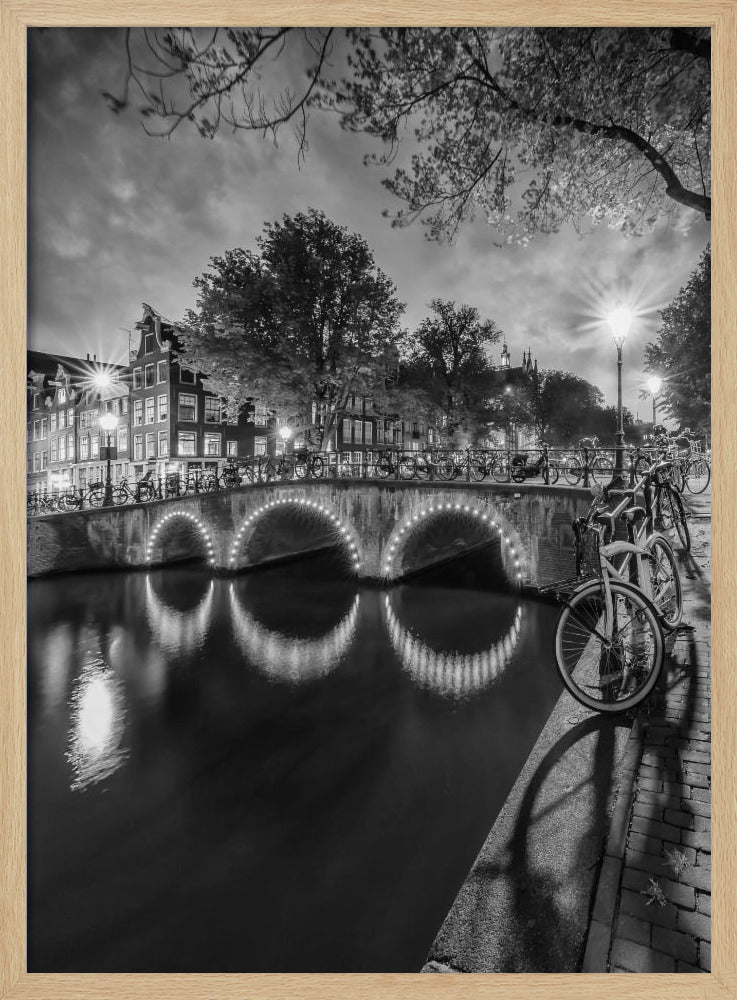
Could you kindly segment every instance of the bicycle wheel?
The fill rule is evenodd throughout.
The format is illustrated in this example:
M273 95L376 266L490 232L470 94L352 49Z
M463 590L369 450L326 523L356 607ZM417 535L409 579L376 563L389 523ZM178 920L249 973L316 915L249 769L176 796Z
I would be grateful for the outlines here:
M652 557L648 562L651 588L650 595L665 627L673 630L681 621L683 609L682 602L682 592L680 575L674 553L670 544L663 536L653 535L646 540L645 547Z
M703 458L690 460L686 470L685 481L686 488L693 494L699 494L705 491L709 484L710 480L710 467L708 462Z
M324 471L324 460L319 456L313 456L311 464L311 476L314 478L322 478Z
M405 457L400 458L398 465L398 473L400 479L407 480L414 478L416 473L416 466L414 458L405 456Z
M583 481L584 472L582 462L576 458L570 458L563 467L563 472L564 477L570 485L577 485Z
M614 617L611 642L606 640L606 613L604 583L600 580L592 580L577 589L563 608L556 627L555 643L557 668L564 684L576 700L587 707L603 713L624 712L643 701L654 687L661 672L664 658L663 636L654 605L635 587L617 580L610 583Z
M488 468L486 462L483 458L479 457L480 458L473 458L469 460L469 475L471 480L475 482L479 482L486 478L488 472Z
M499 483L504 483L509 481L509 467L506 458L498 458L493 461L491 468L491 473L493 480Z
M667 531L675 529L684 550L689 551L691 546L690 534L682 501L679 495L672 489L666 486L659 489L656 501L656 517Z
M456 477L458 470L456 465L452 459L448 457L439 458L435 468L436 477L442 481L448 481L452 480Z
M104 489L101 487L90 490L87 496L87 502L89 507L99 507L103 505L104 501Z
M113 488L112 498L115 505L122 505L128 503L129 494L125 487L121 486L117 486Z
M394 466L388 455L384 454L377 459L374 468L374 475L378 478L386 479L394 470Z
M596 458L592 464L590 470L590 478L593 483L608 482L612 479L614 471L614 465L609 459L603 458Z
M548 479L549 485L555 485L558 481L560 475L558 465L555 463L548 463Z

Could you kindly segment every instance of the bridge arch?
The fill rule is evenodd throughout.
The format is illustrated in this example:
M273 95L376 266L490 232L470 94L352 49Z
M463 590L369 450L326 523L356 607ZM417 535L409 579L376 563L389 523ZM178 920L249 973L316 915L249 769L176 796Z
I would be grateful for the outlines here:
M490 540L496 537L501 541L504 568L509 582L515 586L520 586L525 572L529 567L529 559L525 552L519 533L502 514L490 507L487 503L476 498L462 498L462 502L452 502L443 499L423 501L420 506L402 516L396 523L383 549L380 566L382 578L388 583L401 577L400 558L404 553L408 541L420 530L434 519L448 515L457 515L485 528Z
M247 513L240 523L232 541L228 565L230 570L236 570L239 554L246 552L256 529L263 518L278 511L292 510L321 520L331 529L334 539L345 551L348 556L352 570L357 573L361 568L363 547L361 539L352 524L342 517L337 509L323 499L311 500L302 496L279 496L262 502L259 506Z
M155 546L171 527L174 521L180 521L189 522L197 531L204 545L207 561L210 566L214 566L215 562L213 545L211 536L200 517L189 511L175 509L164 515L154 526L149 536L146 552L146 564L151 564Z

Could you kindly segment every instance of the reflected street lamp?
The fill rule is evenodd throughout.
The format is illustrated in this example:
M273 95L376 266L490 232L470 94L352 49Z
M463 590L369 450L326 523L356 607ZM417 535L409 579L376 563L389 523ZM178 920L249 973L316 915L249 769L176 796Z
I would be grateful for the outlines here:
M653 418L653 434L656 423L656 397L660 390L662 385L662 379L657 376L651 376L647 382L647 386L652 396Z
M632 313L626 306L620 305L609 314L607 318L617 350L617 377L618 391L616 444L614 478L621 486L623 483L624 459L624 441L622 391L622 349L632 322Z
M112 490L111 467L112 452L111 441L111 435L117 424L117 420L114 414L108 412L102 415L99 420L99 425L106 433L106 454L107 462L105 487L103 503L106 507L113 504Z

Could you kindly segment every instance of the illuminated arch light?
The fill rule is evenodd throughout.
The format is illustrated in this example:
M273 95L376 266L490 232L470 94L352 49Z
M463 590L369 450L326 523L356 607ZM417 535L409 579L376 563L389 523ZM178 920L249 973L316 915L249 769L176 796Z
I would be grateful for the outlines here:
M162 600L155 592L150 579L146 579L145 604L146 614L152 637L165 652L171 655L188 654L202 647L208 633L213 613L214 587L214 579L211 579L207 592L194 610L185 612L179 611Z
M209 565L213 567L215 563L214 556L214 552L211 538L203 523L199 517L188 512L182 511L177 511L165 515L157 524L150 536L147 547L146 562L150 563L154 545L159 534L166 524L175 518L189 520L198 530L205 544L207 551Z
M386 594L384 602L386 624L391 643L404 668L420 686L428 688L439 694L457 699L467 697L477 693L494 683L511 661L521 634L523 610L521 605L517 607L512 625L505 635L488 649L471 654L458 651L440 652L435 650L402 625L392 608L390 598Z
M229 593L234 633L238 645L246 658L271 679L296 684L324 677L336 668L352 643L356 628L360 595L356 593L352 606L334 628L318 638L296 638L267 628L259 623L242 605L235 591L235 585L230 583Z
M521 565L518 553L514 546L514 542L488 514L481 509L467 505L454 504L441 502L421 509L419 513L411 516L397 529L391 535L384 560L383 569L385 578L391 578L394 568L394 559L399 543L410 529L423 518L432 513L453 510L469 514L480 519L496 529L500 538L505 544L514 563L517 582L522 579Z
M361 561L359 554L358 536L341 522L339 518L321 503L297 497L280 498L264 503L243 521L236 534L230 550L229 567L234 568L243 537L249 526L270 509L282 505L296 505L302 507L307 507L320 513L332 522L338 529L348 547L354 570L360 569Z

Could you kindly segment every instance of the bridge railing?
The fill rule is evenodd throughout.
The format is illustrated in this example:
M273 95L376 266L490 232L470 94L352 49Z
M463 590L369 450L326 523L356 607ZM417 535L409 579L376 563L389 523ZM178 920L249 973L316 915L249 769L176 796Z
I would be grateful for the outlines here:
M446 482L453 481L511 483L519 484L533 480L550 485L588 486L611 479L614 469L615 449L585 445L571 450L544 446L532 449L482 449L409 451L389 448L350 452L313 452L282 456L256 456L225 467L218 473L194 469L185 475L173 472L157 478L151 476L131 485L125 480L112 484L109 490L99 481L85 489L72 488L51 493L39 492L27 494L27 515L34 516L108 506L120 506L261 484L327 479ZM628 449L626 453L627 473L632 483L636 463L641 456L650 457L653 449Z

